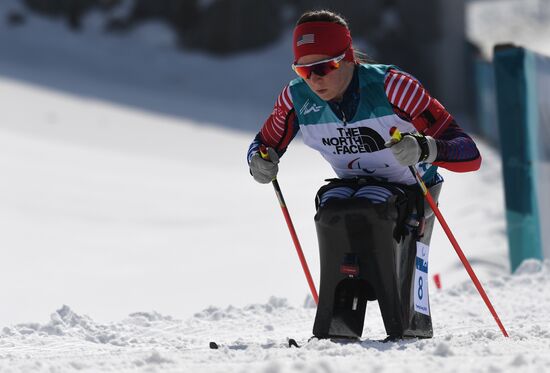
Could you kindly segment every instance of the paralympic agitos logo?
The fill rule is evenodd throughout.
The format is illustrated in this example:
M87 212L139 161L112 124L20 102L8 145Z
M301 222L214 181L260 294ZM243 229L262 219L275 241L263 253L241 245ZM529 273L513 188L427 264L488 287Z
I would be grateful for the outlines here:
M333 147L333 154L348 154L371 153L386 149L384 144L385 142L381 135L371 128L365 127L360 127L358 128L337 128L340 136L336 137L324 138L322 140L323 145Z

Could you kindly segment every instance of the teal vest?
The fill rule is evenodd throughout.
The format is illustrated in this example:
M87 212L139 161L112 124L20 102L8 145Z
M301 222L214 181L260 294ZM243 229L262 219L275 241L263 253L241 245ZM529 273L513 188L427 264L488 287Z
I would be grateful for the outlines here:
M375 118L390 115L394 113L384 91L384 81L386 72L390 68L396 68L395 66L387 65L361 65L358 72L359 76L360 94L360 103L354 118L347 118L347 122L350 123L369 118ZM299 123L305 125L314 125L322 123L333 123L339 120L325 101L320 98L313 92L302 78L297 78L290 83L290 88L292 97ZM321 110L315 110L320 107L324 108Z
M293 80L289 86L293 103L305 144L317 150L332 166L338 177L347 178L362 176L370 176L385 181L412 185L415 181L408 168L399 164L389 149L383 145L390 139L389 131L391 127L396 127L402 132L416 132L415 126L396 115L386 95L384 81L387 70L396 66L363 64L359 66L358 72L360 95L360 102L353 118L346 118L346 123L339 119L326 102L317 96L301 78ZM421 167L420 171L428 169L430 167Z

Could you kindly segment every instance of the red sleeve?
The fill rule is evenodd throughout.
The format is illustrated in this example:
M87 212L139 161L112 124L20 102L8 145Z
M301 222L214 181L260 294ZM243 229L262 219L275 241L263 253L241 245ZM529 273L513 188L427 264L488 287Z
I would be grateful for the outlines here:
M393 106L397 114L402 118L412 123L419 132L437 139L445 130L449 124L453 121L452 117L447 111L435 98L431 97L427 90L411 75L392 69L390 69L385 79L385 88L388 99Z
M295 137L297 127L297 119L294 113L292 99L288 85L287 85L279 95L272 112L265 122L260 132L260 141L267 146L275 149L280 152L284 151L290 142Z
M457 172L467 172L479 169L481 162L481 157L473 140L460 128L451 115L436 99L432 97L415 78L408 74L391 68L385 76L385 88L386 94L396 113L399 117L411 123L419 132L432 137L436 139L438 152L437 159L433 164Z

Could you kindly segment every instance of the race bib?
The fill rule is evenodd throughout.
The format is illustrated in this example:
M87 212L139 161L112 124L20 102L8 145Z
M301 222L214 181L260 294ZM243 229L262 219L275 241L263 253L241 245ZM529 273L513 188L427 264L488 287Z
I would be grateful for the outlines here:
M429 247L421 242L417 242L416 265L415 271L414 300L414 310L418 312L430 316L428 289L428 267Z

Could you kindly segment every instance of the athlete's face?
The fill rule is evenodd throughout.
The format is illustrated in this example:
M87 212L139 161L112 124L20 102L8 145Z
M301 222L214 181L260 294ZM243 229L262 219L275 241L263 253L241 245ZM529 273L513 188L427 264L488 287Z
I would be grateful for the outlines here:
M354 63L347 61L341 61L338 69L333 70L324 76L320 76L314 73L311 74L310 78L306 79L305 80L309 87L314 92L322 99L326 101L341 99L353 75ZM307 55L302 57L295 62L299 65L313 63L331 58L332 56L316 54L314 55Z

